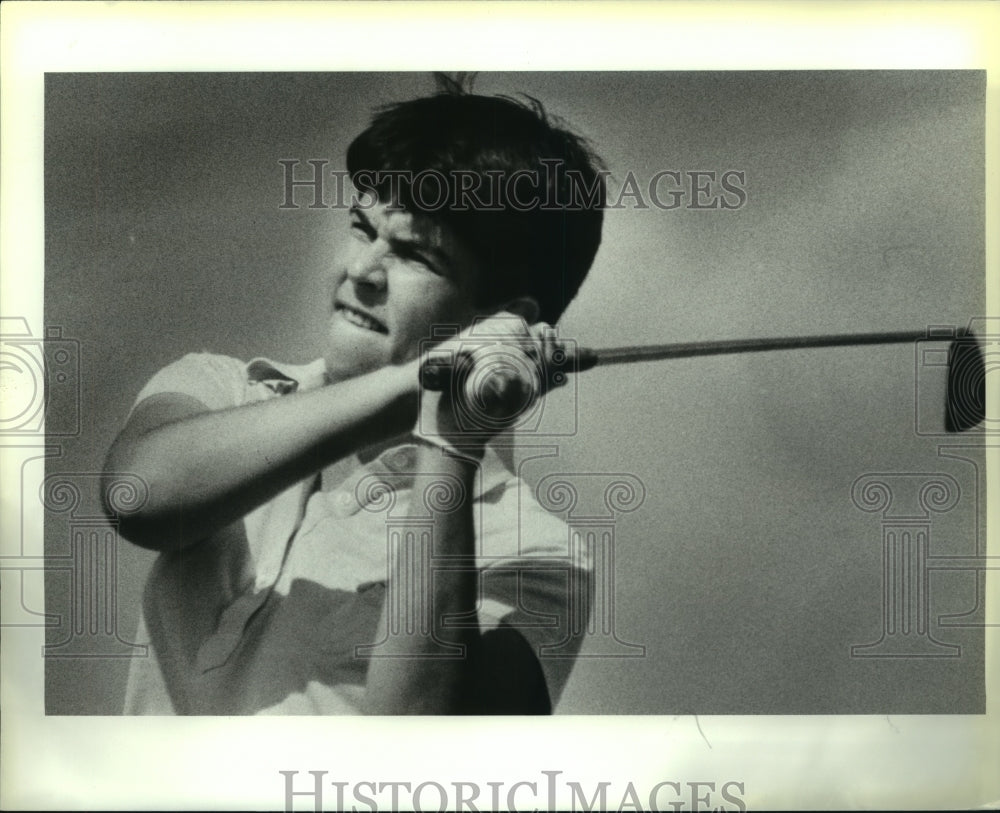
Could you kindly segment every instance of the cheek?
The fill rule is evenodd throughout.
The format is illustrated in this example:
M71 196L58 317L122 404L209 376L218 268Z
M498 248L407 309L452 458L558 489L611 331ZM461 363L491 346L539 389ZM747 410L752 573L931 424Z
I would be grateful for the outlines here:
M472 312L471 303L463 293L450 284L443 284L427 292L425 297L411 299L415 304L413 310L413 314L419 314L419 321L428 327L432 324L460 324L464 327L471 319Z
M450 287L439 289L418 289L403 291L397 289L393 294L393 300L401 306L396 324L397 351L418 353L421 342L432 337L432 328L436 326L454 326L461 330L471 322L473 314L470 306L460 294Z
M322 281L322 292L326 299L328 305L332 307L333 299L335 294L342 283L346 275L332 270L329 270L324 273Z
M325 253L324 272L325 281L331 290L334 290L342 284L347 276L347 271L357 259L359 242L349 238L341 238L332 244Z
M350 250L346 248L340 248L329 256L329 260L326 268L326 272L329 277L339 282L345 277L352 261L352 254Z

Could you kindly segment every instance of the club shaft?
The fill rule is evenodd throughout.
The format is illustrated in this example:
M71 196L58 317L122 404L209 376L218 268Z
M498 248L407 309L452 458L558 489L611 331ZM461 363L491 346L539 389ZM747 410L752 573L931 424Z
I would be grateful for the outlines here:
M701 356L777 350L877 344L908 343L930 338L926 330L912 331L819 335L733 340L722 340L640 346L626 346L596 349L582 348L576 353L580 370L598 366Z

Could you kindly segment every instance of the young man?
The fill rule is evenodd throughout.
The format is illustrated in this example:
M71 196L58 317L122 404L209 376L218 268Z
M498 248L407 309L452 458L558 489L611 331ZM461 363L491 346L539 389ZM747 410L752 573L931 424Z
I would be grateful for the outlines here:
M144 593L140 634L151 642L152 658L136 660L130 677L125 713L236 714L261 713L549 713L559 698L588 613L587 561L572 553L566 527L539 507L528 488L508 471L488 441L560 380L560 347L551 329L589 270L600 241L605 185L583 141L549 121L538 105L449 91L382 110L347 151L348 171L358 191L343 253L336 258L324 358L305 366L192 354L159 372L144 389L106 461L108 489L119 472L131 472L147 483L148 499L139 511L118 515L121 532L134 543L160 551ZM453 361L435 377L421 374L431 339L448 325L462 331L434 347L434 357Z

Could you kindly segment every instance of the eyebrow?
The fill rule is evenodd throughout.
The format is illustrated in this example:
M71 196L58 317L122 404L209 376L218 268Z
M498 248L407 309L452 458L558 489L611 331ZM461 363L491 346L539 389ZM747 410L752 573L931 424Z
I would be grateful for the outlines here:
M401 248L418 251L429 255L437 262L445 266L445 270L451 271L454 267L454 263L450 254L442 248L430 244L418 237L413 239L393 237L387 241L395 248ZM352 205L349 210L350 215L359 219L365 226L374 231L374 227L370 219L364 211L356 205Z

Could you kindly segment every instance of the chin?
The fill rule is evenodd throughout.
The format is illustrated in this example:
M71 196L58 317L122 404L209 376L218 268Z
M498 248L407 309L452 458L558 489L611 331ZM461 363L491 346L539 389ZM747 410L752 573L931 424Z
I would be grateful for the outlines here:
M328 378L332 381L358 376L384 367L390 362L391 348L387 336L376 333L363 333L353 328L345 329L343 325L333 324L327 336L323 354L325 360Z
M378 370L388 364L387 360L380 358L363 357L341 350L326 353L325 360L327 378L331 382L340 381Z

